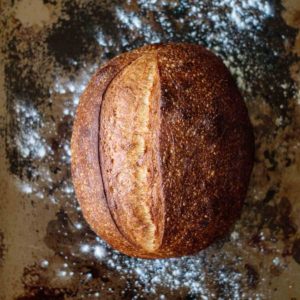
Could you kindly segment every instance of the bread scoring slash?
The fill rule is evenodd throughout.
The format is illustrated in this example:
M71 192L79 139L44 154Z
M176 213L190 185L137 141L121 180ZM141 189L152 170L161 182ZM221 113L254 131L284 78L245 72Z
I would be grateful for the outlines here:
M223 236L239 216L246 194L254 158L254 142L253 131L244 102L228 70L219 58L200 45L181 44L150 45L119 55L100 68L93 77L81 98L74 123L71 146L72 154L72 175L77 197L82 209L83 215L94 231L114 248L128 255L144 258L167 258L193 254L208 246L217 238Z

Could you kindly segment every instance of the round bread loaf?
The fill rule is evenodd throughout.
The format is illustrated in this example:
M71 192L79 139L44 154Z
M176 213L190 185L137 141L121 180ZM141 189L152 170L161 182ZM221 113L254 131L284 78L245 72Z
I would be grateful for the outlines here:
M85 218L95 232L114 248L128 255L145 258L167 258L193 254L206 247L219 237L224 235L240 214L253 164L254 150L254 138L246 107L228 70L219 58L201 46L189 44L167 44L146 46L118 56L101 67L95 74L81 97L73 129L72 144L72 173L75 190Z

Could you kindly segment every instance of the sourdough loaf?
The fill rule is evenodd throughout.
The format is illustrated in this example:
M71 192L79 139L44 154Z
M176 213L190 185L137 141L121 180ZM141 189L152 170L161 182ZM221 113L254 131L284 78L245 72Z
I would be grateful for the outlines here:
M195 253L211 244L216 238L224 235L240 214L247 189L254 157L254 138L246 107L229 72L220 59L201 46L188 44L167 44L146 46L118 56L101 67L95 74L81 97L74 124L72 139L72 175L76 193L84 216L94 231L114 248L128 255L146 258L176 257Z

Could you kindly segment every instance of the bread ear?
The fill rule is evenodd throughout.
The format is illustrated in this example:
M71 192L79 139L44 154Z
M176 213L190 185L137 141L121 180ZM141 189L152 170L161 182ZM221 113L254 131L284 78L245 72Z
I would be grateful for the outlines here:
M122 234L133 244L149 252L155 252L161 245L164 224L163 203L161 192L161 183L160 168L158 160L158 134L160 129L159 106L160 89L157 62L157 50L143 53L118 73L107 88L104 97L100 117L100 152L103 180L111 213Z
M94 231L113 247L131 256L150 257L147 253L135 245L131 244L123 235L120 231L111 214L103 186L103 180L101 174L101 168L99 158L99 123L100 111L104 94L109 84L119 72L139 56L139 51L123 54L114 59L99 69L90 81L80 100L74 123L71 144L72 157L71 166L73 183L75 188L77 198L80 204L84 217Z

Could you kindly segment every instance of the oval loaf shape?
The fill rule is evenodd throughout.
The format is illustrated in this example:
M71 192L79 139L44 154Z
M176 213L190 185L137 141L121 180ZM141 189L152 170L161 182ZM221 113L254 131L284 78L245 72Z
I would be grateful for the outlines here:
M239 216L246 194L254 158L254 136L246 107L229 72L220 59L201 46L189 44L167 44L146 46L118 56L101 67L93 77L81 98L74 123L72 139L72 175L76 193L84 216L94 231L114 248L128 255L144 258L167 258L193 254L208 246L217 238L223 236Z

